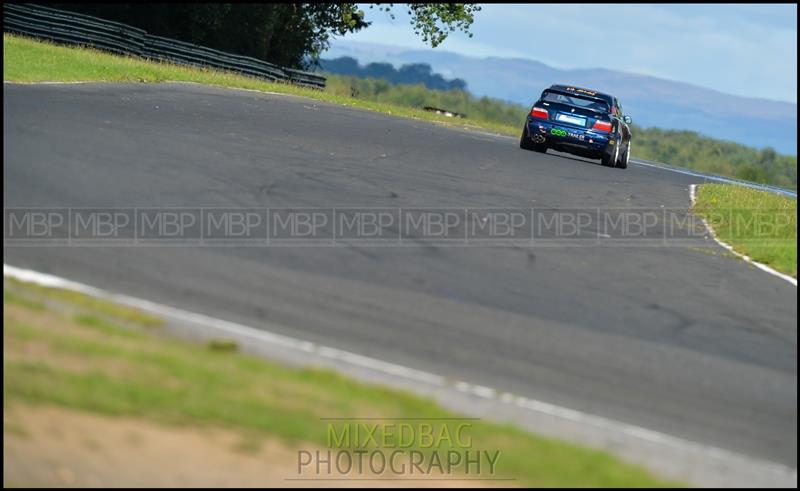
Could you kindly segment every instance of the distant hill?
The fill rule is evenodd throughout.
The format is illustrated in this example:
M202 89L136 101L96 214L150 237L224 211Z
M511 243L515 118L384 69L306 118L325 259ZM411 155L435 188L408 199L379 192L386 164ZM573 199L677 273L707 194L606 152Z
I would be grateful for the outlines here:
M362 67L356 59L351 57L342 57L334 59L320 59L320 70L339 75L355 76L361 78L373 78L384 79L395 84L422 84L432 90L466 90L467 85L465 81L459 78L448 80L441 75L433 72L431 66L425 63L418 63L406 64L397 69L390 63L384 63L374 62Z
M330 58L341 56L353 57L362 63L379 62L397 65L425 63L442 76L457 76L466 81L472 93L479 96L484 95L526 105L532 104L544 88L554 83L575 84L614 94L620 98L627 113L641 126L691 130L714 137L733 141L758 148L771 147L784 154L797 155L797 105L793 103L735 96L690 84L648 76L605 69L558 69L533 60L492 57L474 58L438 50L411 50L385 45L338 40L324 56Z

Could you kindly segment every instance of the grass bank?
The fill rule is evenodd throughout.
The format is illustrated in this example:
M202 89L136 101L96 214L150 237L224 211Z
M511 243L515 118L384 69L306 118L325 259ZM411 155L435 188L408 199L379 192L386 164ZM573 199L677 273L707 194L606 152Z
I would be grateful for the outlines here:
M797 200L762 191L732 185L718 184L705 184L698 187L694 211L705 218L720 240L732 246L734 250L784 273L797 277Z
M143 60L136 57L120 56L89 48L67 47L4 33L3 76L5 81L28 83L48 81L69 82L86 82L90 81L107 82L148 83L173 81L198 83L222 87L249 89L308 97L327 102L365 109L397 116L432 121L454 126L477 129L518 136L519 128L484 120L455 121L451 118L424 111L419 108L353 98L337 90L319 90L295 86L287 83L271 82L218 70L189 67L165 62Z
M326 370L290 368L240 353L235 344L222 340L208 344L192 343L167 336L161 323L149 315L80 294L4 279L3 365L5 407L59 407L112 417L133 418L184 428L215 428L238 431L255 447L262 438L276 438L299 450L306 444L328 449L329 421L321 418L376 418L386 424L396 418L426 418L436 432L441 430L441 418L459 418L426 398L355 381ZM511 426L470 420L468 432L473 449L500 450L495 477L517 479L503 484L552 487L658 486L667 484L635 466L626 464L606 453L523 432ZM411 448L431 453L419 440ZM382 426L376 434L380 436L389 431Z

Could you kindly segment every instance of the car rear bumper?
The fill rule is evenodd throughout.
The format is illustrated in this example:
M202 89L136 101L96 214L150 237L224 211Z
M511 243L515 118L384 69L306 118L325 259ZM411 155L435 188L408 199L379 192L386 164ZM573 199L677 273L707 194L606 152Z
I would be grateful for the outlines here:
M612 134L597 131L597 130L578 128L549 121L528 117L527 122L528 136L532 137L538 134L546 139L548 146L569 150L573 149L577 151L600 154L613 150L614 138Z

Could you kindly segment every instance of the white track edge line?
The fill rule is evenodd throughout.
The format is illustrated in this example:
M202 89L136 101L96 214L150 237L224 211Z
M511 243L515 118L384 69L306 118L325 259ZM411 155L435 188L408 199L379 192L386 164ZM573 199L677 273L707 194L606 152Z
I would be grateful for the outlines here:
M661 165L657 163L646 162L634 159L629 162L638 165L659 169L665 171L702 178L707 181L712 181L739 186L785 196L797 199L796 193L789 190L776 187L758 185L758 183L751 183L745 182L731 178L704 173L687 168L678 168L667 164Z
M709 445L702 444L641 427L613 420L557 405L500 391L487 387L460 381L449 381L445 377L369 357L228 321L105 290L45 273L3 264L3 276L44 286L80 292L98 298L105 299L153 313L202 325L218 330L238 334L265 342L388 374L422 382L441 387L451 387L464 393L513 405L535 412L622 433L628 436L653 443L697 452L723 460L742 460L756 463L776 474L796 478L796 469L782 464L757 459Z
M776 270L764 264L754 260L746 255L735 251L733 247L719 239L716 233L707 221L703 217L702 222L716 243L736 256L766 272L782 279L797 287L797 279ZM696 188L700 185L696 184L690 184L690 197L691 205L694 206L696 202Z

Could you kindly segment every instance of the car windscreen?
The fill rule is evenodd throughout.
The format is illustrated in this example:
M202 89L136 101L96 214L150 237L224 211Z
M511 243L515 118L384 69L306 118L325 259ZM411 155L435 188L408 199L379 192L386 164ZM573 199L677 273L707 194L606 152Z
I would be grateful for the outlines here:
M607 103L594 99L582 97L574 95L568 95L556 92L544 91L542 100L549 102L560 103L583 108L595 111L609 112L609 107Z

